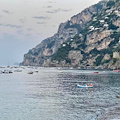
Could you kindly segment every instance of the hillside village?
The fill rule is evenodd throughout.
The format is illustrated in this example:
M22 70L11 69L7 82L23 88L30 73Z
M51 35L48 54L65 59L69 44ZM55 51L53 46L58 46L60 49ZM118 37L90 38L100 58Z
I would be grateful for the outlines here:
M23 65L33 65L51 67L49 66L60 67L78 67L82 69L115 69L119 67L118 65L120 56L120 4L120 0L106 0L102 1L98 2L100 3L94 5L87 8L77 15L73 16L71 19L64 23L61 23L59 27L58 32L52 37L45 40L37 46L31 50L24 56L24 60L22 64Z

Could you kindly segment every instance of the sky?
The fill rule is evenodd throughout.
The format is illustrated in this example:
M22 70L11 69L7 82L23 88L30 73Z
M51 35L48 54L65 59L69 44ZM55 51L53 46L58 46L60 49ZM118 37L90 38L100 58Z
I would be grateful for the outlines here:
M0 65L12 65L17 62L17 63L21 63L23 61L23 57L25 53L26 53L37 45L43 40L54 35L57 31L60 23L66 22L68 20L73 16L79 13L86 8L90 6L99 2L101 0L0 0Z

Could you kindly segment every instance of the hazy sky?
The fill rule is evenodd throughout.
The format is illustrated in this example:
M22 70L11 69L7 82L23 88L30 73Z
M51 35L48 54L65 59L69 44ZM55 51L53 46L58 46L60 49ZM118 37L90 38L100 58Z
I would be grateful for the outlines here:
M61 22L64 22L71 18L72 16L77 14L79 13L85 8L96 3L101 0L0 0L0 57L0 65L10 65L15 63L16 62L22 62L23 60L23 55L28 52L29 49L31 49L41 42L44 38L50 37L57 32L58 27Z

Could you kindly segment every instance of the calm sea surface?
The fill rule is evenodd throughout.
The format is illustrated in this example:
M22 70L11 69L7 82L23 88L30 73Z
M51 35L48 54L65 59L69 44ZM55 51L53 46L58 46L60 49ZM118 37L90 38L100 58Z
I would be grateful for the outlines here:
M23 72L14 72L11 74L0 74L0 120L95 120L99 114L103 114L105 110L107 110L112 107L120 105L120 99L115 97L120 94L120 73L115 73L111 71L99 71L99 74L93 74L94 71L82 70L67 69L47 68L40 68L34 69L28 68L24 69L20 68ZM87 82L88 83L93 83L94 88L78 88L76 84L83 84ZM31 71L35 71L38 70L38 74L36 71L32 75L27 73ZM13 71L16 69L12 69Z

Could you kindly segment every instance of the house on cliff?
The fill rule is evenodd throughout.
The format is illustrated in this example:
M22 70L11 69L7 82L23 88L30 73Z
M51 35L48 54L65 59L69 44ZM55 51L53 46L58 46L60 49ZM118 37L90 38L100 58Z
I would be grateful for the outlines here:
M113 52L113 58L115 58L119 59L120 57L120 52Z

